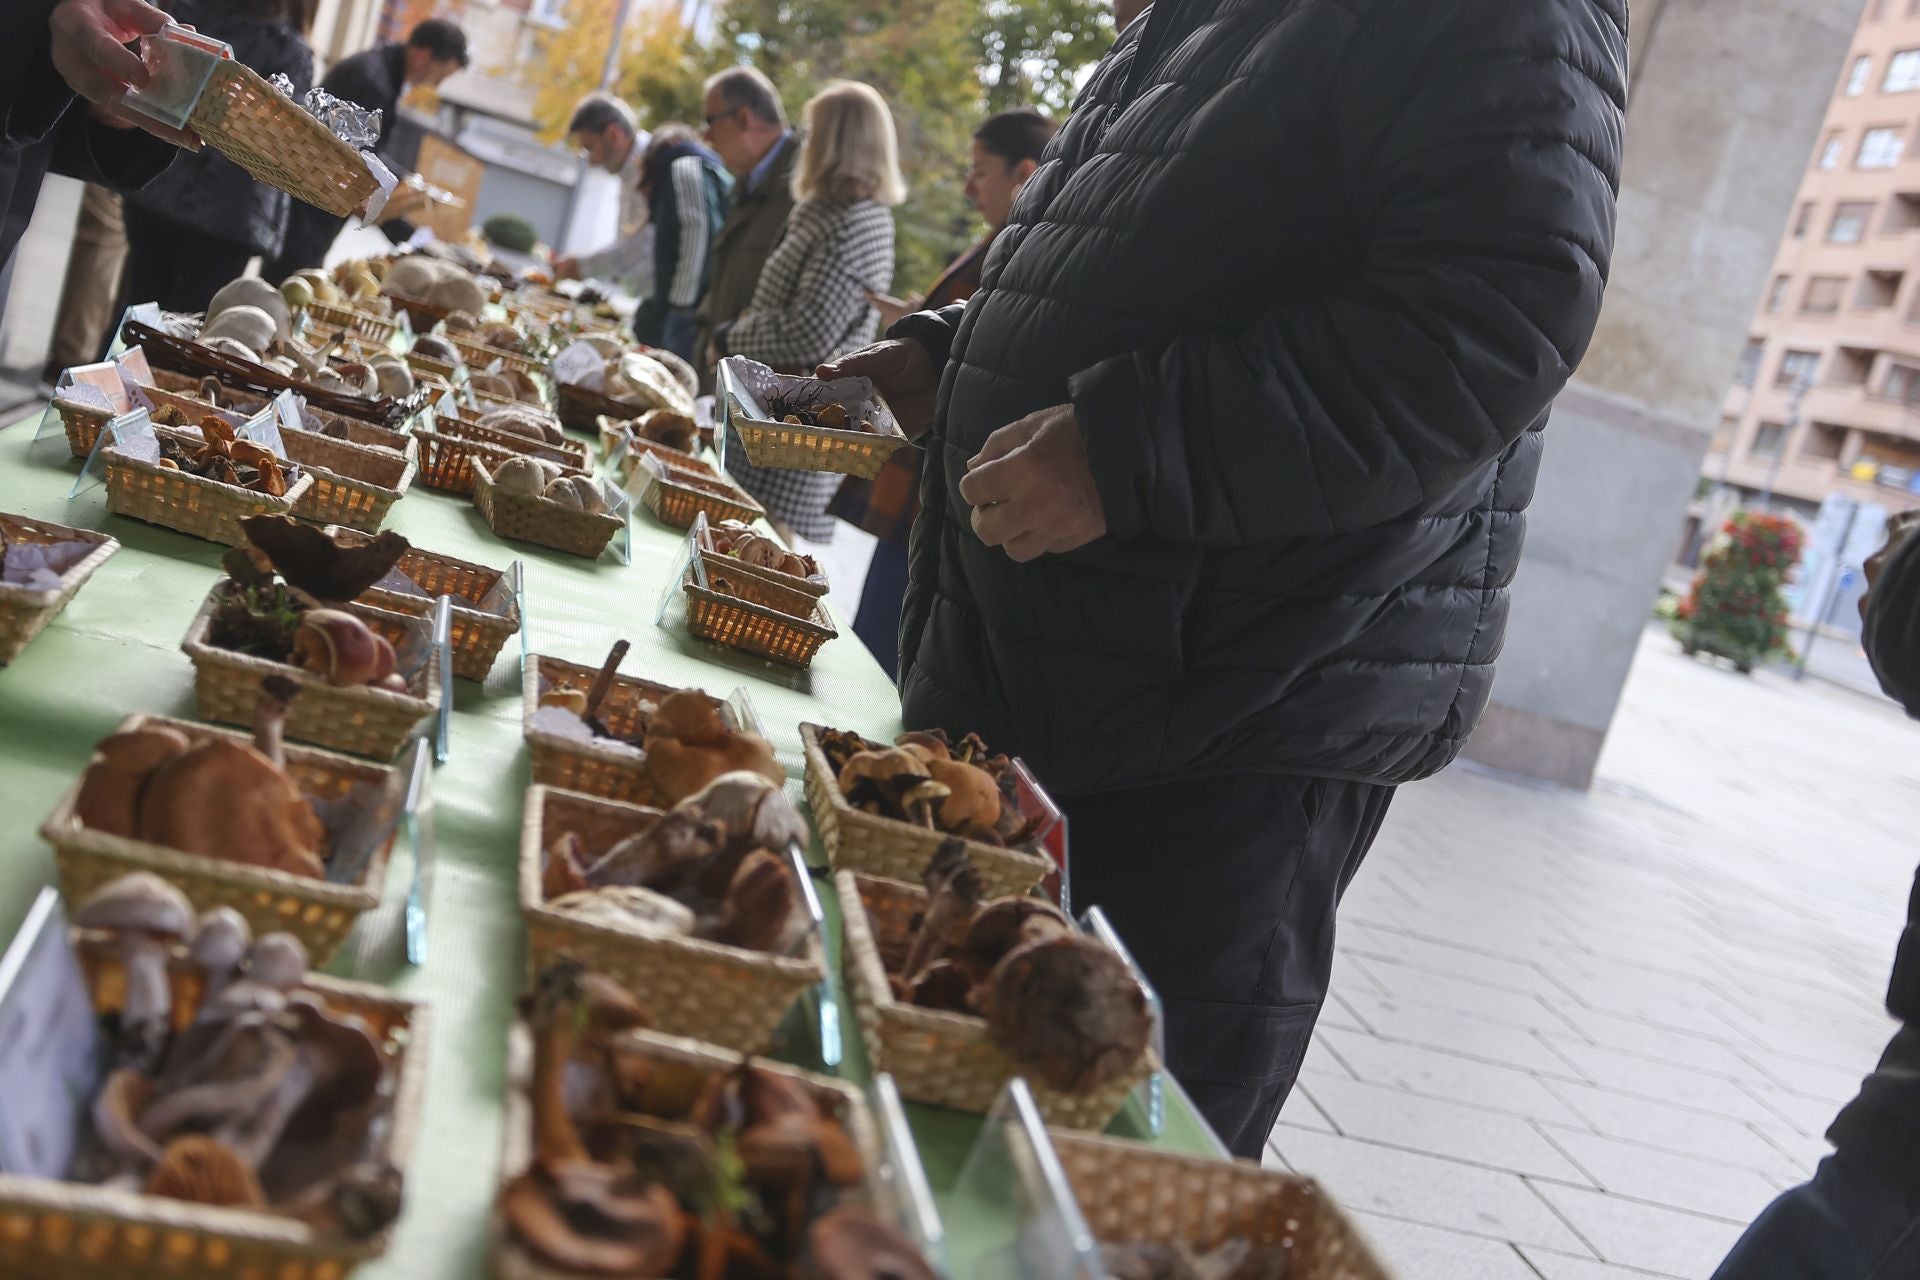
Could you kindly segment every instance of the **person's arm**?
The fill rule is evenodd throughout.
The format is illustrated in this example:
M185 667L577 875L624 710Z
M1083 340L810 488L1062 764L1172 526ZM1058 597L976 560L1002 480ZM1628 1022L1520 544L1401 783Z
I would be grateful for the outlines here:
M48 168L51 172L123 192L141 189L167 169L179 153L179 147L138 129L116 127L91 117L84 103L76 103L62 116L56 127Z
M654 226L649 223L633 233L619 238L601 249L576 256L573 260L576 265L576 276L581 279L596 278L608 281L622 281L645 276L648 260L653 251Z
M698 304L710 246L711 214L706 166L700 157L691 155L678 158L670 166L667 183L670 193L670 216L657 220L655 295L663 297L668 308L688 309Z
M775 368L810 368L832 349L834 342L851 327L861 312L868 308L863 283L842 269L837 235L825 234L811 244L800 267L797 285L781 306L750 310L721 335L723 354L740 354Z
M1596 324L1612 241L1623 116L1625 35L1589 6L1544 1L1526 20L1504 27L1510 8L1437 3L1409 31L1360 28L1335 76L1329 117L1355 167L1342 184L1355 193L1365 240L1358 265L1343 281L1282 296L1268 312L1238 331L1202 333L1102 361L1071 378L1071 395L1110 533L1225 546L1352 531L1402 517L1489 464L1537 420L1578 364Z

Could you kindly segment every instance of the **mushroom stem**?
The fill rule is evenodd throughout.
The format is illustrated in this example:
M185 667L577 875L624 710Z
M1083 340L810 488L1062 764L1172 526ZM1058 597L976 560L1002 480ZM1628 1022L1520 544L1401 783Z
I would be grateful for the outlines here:
M930 895L923 922L911 940L901 972L910 984L917 981L925 969L939 959L950 946L962 945L969 924L982 903L983 889L982 879L958 840L949 839L941 843L922 876Z
M266 677L261 683L261 694L256 703L254 726L254 747L277 768L284 770L286 766L283 738L284 726L293 699L299 692L298 683L278 675Z
M582 718L591 718L597 714L598 708L611 688L617 668L629 649L629 641L622 639L615 642L587 695L586 708Z

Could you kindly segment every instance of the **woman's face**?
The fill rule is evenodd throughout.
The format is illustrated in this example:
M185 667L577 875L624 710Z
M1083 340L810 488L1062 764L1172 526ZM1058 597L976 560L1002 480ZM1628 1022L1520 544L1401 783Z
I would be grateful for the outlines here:
M997 232L1005 227L1019 188L1034 168L1030 160L1011 165L976 141L972 142L972 159L964 193L992 230Z

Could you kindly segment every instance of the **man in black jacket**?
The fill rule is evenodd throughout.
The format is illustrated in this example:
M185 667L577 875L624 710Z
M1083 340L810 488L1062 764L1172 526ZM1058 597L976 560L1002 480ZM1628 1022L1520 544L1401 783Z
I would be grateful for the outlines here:
M1097 70L1016 205L969 305L902 319L886 342L828 368L874 375L915 428L932 424L901 631L901 689L907 725L969 730L1030 762L1068 811L1075 903L1103 905L1165 999L1169 1063L1235 1153L1257 1155L1293 1081L1327 988L1336 903L1371 842L1397 784L1428 776L1452 760L1486 704L1550 403L1583 355L1597 318L1612 242L1624 120L1625 0L1157 0Z
M1841 1111L1826 1134L1835 1148L1810 1181L1783 1194L1751 1226L1715 1273L1714 1280L1899 1280L1920 1275L1920 880L1917 876L1888 991L1887 1009L1902 1024L1856 1098ZM1861 604L1866 625L1861 640L1884 691L1920 720L1920 537L1913 536L1919 511L1897 524L1886 548L1866 564L1870 592Z
M404 91L415 85L436 86L470 63L465 33L449 20L434 18L416 24L404 44L387 44L343 59L322 78L320 87L336 97L382 114L376 153L384 154ZM347 219L310 205L296 203L291 211L282 252L263 265L263 277L278 282L301 268L320 266ZM412 225L394 219L381 227L395 243L403 242L413 233Z

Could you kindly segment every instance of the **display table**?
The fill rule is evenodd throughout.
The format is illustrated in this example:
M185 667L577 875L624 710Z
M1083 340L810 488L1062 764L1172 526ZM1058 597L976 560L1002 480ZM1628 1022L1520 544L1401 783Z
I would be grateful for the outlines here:
M407 965L401 916L413 863L397 848L382 909L364 918L331 969L336 974L384 984L430 1003L433 1026L430 1076L421 1135L409 1170L407 1204L391 1254L357 1273L371 1280L469 1280L487 1274L487 1226L497 1183L506 1028L523 983L522 935L515 886L523 797L530 775L521 727L519 645L510 641L486 685L455 681L450 760L432 778L437 849L428 890L428 953L423 967ZM135 711L193 718L192 669L179 644L218 573L222 547L108 513L101 486L67 499L80 468L57 429L35 445L38 412L0 430L0 510L108 532L124 545L0 678L0 933L9 938L54 868L37 828L85 765L93 744ZM596 666L618 637L633 644L621 670L668 684L699 686L718 696L745 685L800 801L800 721L814 720L889 741L899 730L896 691L847 626L800 674L721 650L655 622L657 607L685 537L635 511L630 566L609 555L596 563L494 538L470 503L416 484L386 522L422 548L502 569L517 557L525 563L528 650ZM931 1182L943 1204L980 1124L973 1117L922 1107L908 1110ZM1205 1130L1176 1097L1161 1142L1193 1153L1211 1150ZM864 1082L868 1073L848 1004L846 1078ZM829 915L829 941L837 949L840 935L830 876L815 876ZM963 1246L981 1225L947 1213L948 1238ZM791 1056L806 1066L813 1046L798 1038Z

